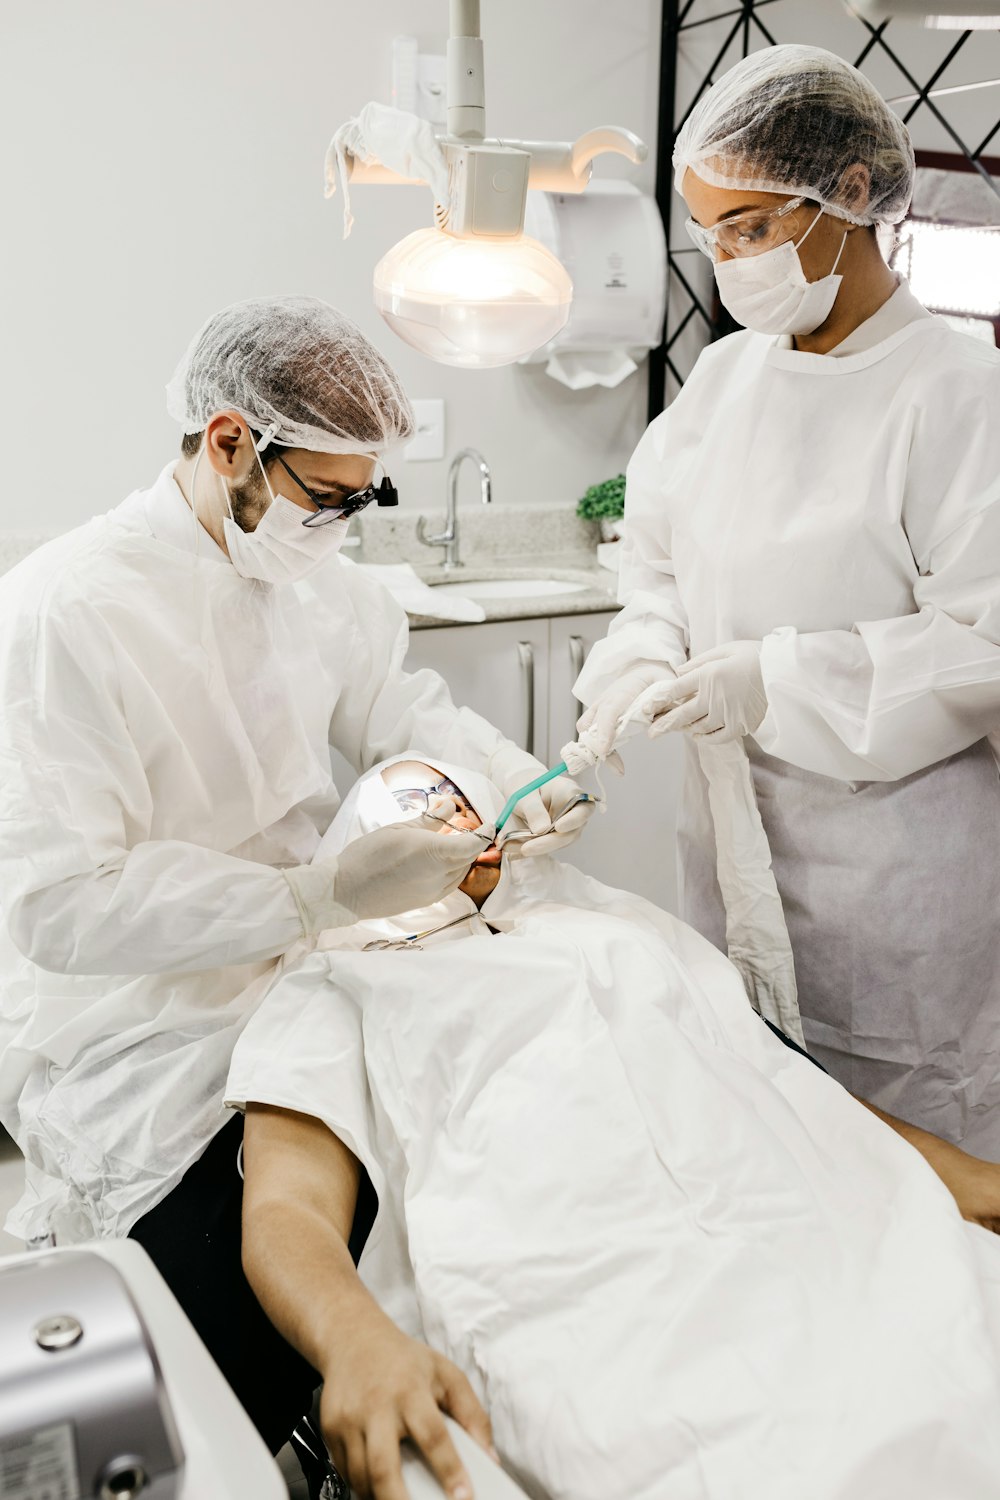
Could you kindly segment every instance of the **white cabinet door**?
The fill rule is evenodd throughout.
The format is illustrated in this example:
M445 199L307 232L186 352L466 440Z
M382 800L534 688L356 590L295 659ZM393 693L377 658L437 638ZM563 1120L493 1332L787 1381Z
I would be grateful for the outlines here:
M651 742L643 734L627 743L621 753L627 771L623 780L610 771L601 773L608 802L607 812L594 814L581 840L567 852L567 859L608 885L636 892L662 907L676 912L676 822L681 780L682 750L678 736L669 735ZM580 666L594 643L602 638L615 614L605 613L553 618L550 622L549 729L550 759L557 759L561 746L574 739L578 708L570 691ZM593 773L588 773L584 784L594 788Z
M455 703L473 709L522 746L545 761L548 751L547 718L548 622L545 618L426 629L412 632L406 663L408 671L430 666L446 679Z

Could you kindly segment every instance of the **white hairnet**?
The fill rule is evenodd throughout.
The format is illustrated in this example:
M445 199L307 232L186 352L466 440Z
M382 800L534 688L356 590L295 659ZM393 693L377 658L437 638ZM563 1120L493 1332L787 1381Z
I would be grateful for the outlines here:
M418 762L428 765L458 786L484 823L496 821L505 800L494 784L482 774L415 750L390 757L362 775L349 793L323 838L314 860L335 857L351 842L369 832L400 820L403 815L382 778L383 771L399 763Z
M186 433L201 433L214 413L231 409L243 416L254 430L266 438L288 446L335 454L380 453L415 434L413 410L392 367L347 317L320 299L302 295L239 302L212 315L195 336L167 387L167 408Z
M727 72L701 99L677 137L673 157L677 190L688 167L702 180L716 187L806 196L820 203L827 211L856 224L898 223L906 213L913 187L914 159L909 133L869 80L844 60L823 49L790 43L767 48L748 56ZM868 169L869 184L846 175L847 169L858 162Z

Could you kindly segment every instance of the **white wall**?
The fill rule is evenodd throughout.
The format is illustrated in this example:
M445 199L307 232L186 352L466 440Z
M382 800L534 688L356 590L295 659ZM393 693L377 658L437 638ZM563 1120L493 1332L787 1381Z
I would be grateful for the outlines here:
M588 484L620 470L645 424L645 370L613 392L569 393L536 369L513 368L470 374L431 364L394 338L371 306L371 269L387 246L429 220L430 194L422 189L355 189L355 234L343 243L339 203L322 197L322 158L332 129L371 97L390 102L392 36L416 33L426 50L444 50L448 0L47 0L4 6L0 40L6 65L0 119L6 159L2 274L0 278L0 407L7 439L0 527L69 526L118 502L130 489L148 483L177 449L176 429L164 411L163 387L192 333L207 315L228 301L295 290L325 297L351 314L400 370L412 397L445 397L448 453L467 443L480 447L493 466L496 501L574 500ZM484 0L488 129L500 135L570 139L597 123L622 123L655 142L659 6L656 1ZM423 463L399 473L405 505L429 507L443 494L445 463ZM607 176L632 172L610 159L599 171ZM632 178L651 191L653 164Z

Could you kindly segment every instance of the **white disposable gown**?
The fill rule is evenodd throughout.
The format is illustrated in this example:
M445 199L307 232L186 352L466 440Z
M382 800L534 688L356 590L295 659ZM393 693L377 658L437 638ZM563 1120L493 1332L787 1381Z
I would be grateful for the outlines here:
M153 488L36 552L0 581L0 1112L28 1159L28 1192L9 1224L19 1234L50 1221L61 1239L123 1233L174 1185L225 1120L222 1093L234 1040L248 1013L247 985L302 935L297 909L279 867L310 862L340 801L331 774L331 744L358 770L428 737L482 766L501 738L483 719L455 707L437 674L401 670L408 639L405 616L385 590L348 562L332 561L300 585L277 588L242 578L193 517L168 467Z
M378 1196L378 1215L359 1268L375 1296L406 1330L444 1352L465 1370L487 1408L503 1461L531 1495L556 1500L860 1500L994 1500L1000 1489L1000 1349L996 1335L1000 1241L960 1220L953 1199L920 1156L811 1063L779 1042L752 1011L735 968L702 937L649 904L545 857L510 862L481 912L460 892L433 908L323 936L318 949L292 952L237 1043L226 1097L304 1111L323 1121L366 1164ZM372 776L348 800L328 834L331 848L394 814ZM464 788L483 817L496 816L496 792L463 769L422 754ZM364 944L417 932L464 915L469 920L424 940L419 951L363 951Z
M620 596L625 607L588 659L575 691L586 704L636 660L679 661L730 640L760 639L769 712L747 747L792 944L804 1032L811 1049L850 1090L983 1156L1000 1157L1000 783L987 737L1000 726L1000 353L925 313L904 283L876 315L830 356L802 353L766 335L739 333L708 347L671 407L650 425L629 465ZM690 743L680 832L682 915L721 946L724 928L705 785Z

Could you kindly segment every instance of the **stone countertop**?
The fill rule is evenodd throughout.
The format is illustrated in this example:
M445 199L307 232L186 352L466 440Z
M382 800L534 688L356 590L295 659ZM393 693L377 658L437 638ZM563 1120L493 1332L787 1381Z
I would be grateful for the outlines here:
M446 573L442 567L414 567L420 578L427 584L445 583L457 585L482 581L528 579L541 577L582 584L581 588L569 593L536 597L494 598L475 600L485 611L485 622L561 616L617 610L616 574L596 564L592 552L578 555L535 556L529 567L523 554L509 561L498 558L471 560L463 567ZM459 622L411 614L409 618L411 629L446 628Z
M457 584L500 579L549 578L582 584L581 589L567 594L478 600L488 622L600 612L617 609L617 574L596 564L596 546L601 537L598 524L578 519L572 505L542 503L489 506L464 505L459 508L460 553L464 566L446 573L440 562L441 549L420 545L415 536L417 513L410 511L385 514L365 511L359 518L360 562L374 564L409 563L424 582ZM443 628L458 622L410 614L412 629ZM444 525L444 515L427 515L428 530L437 531Z

